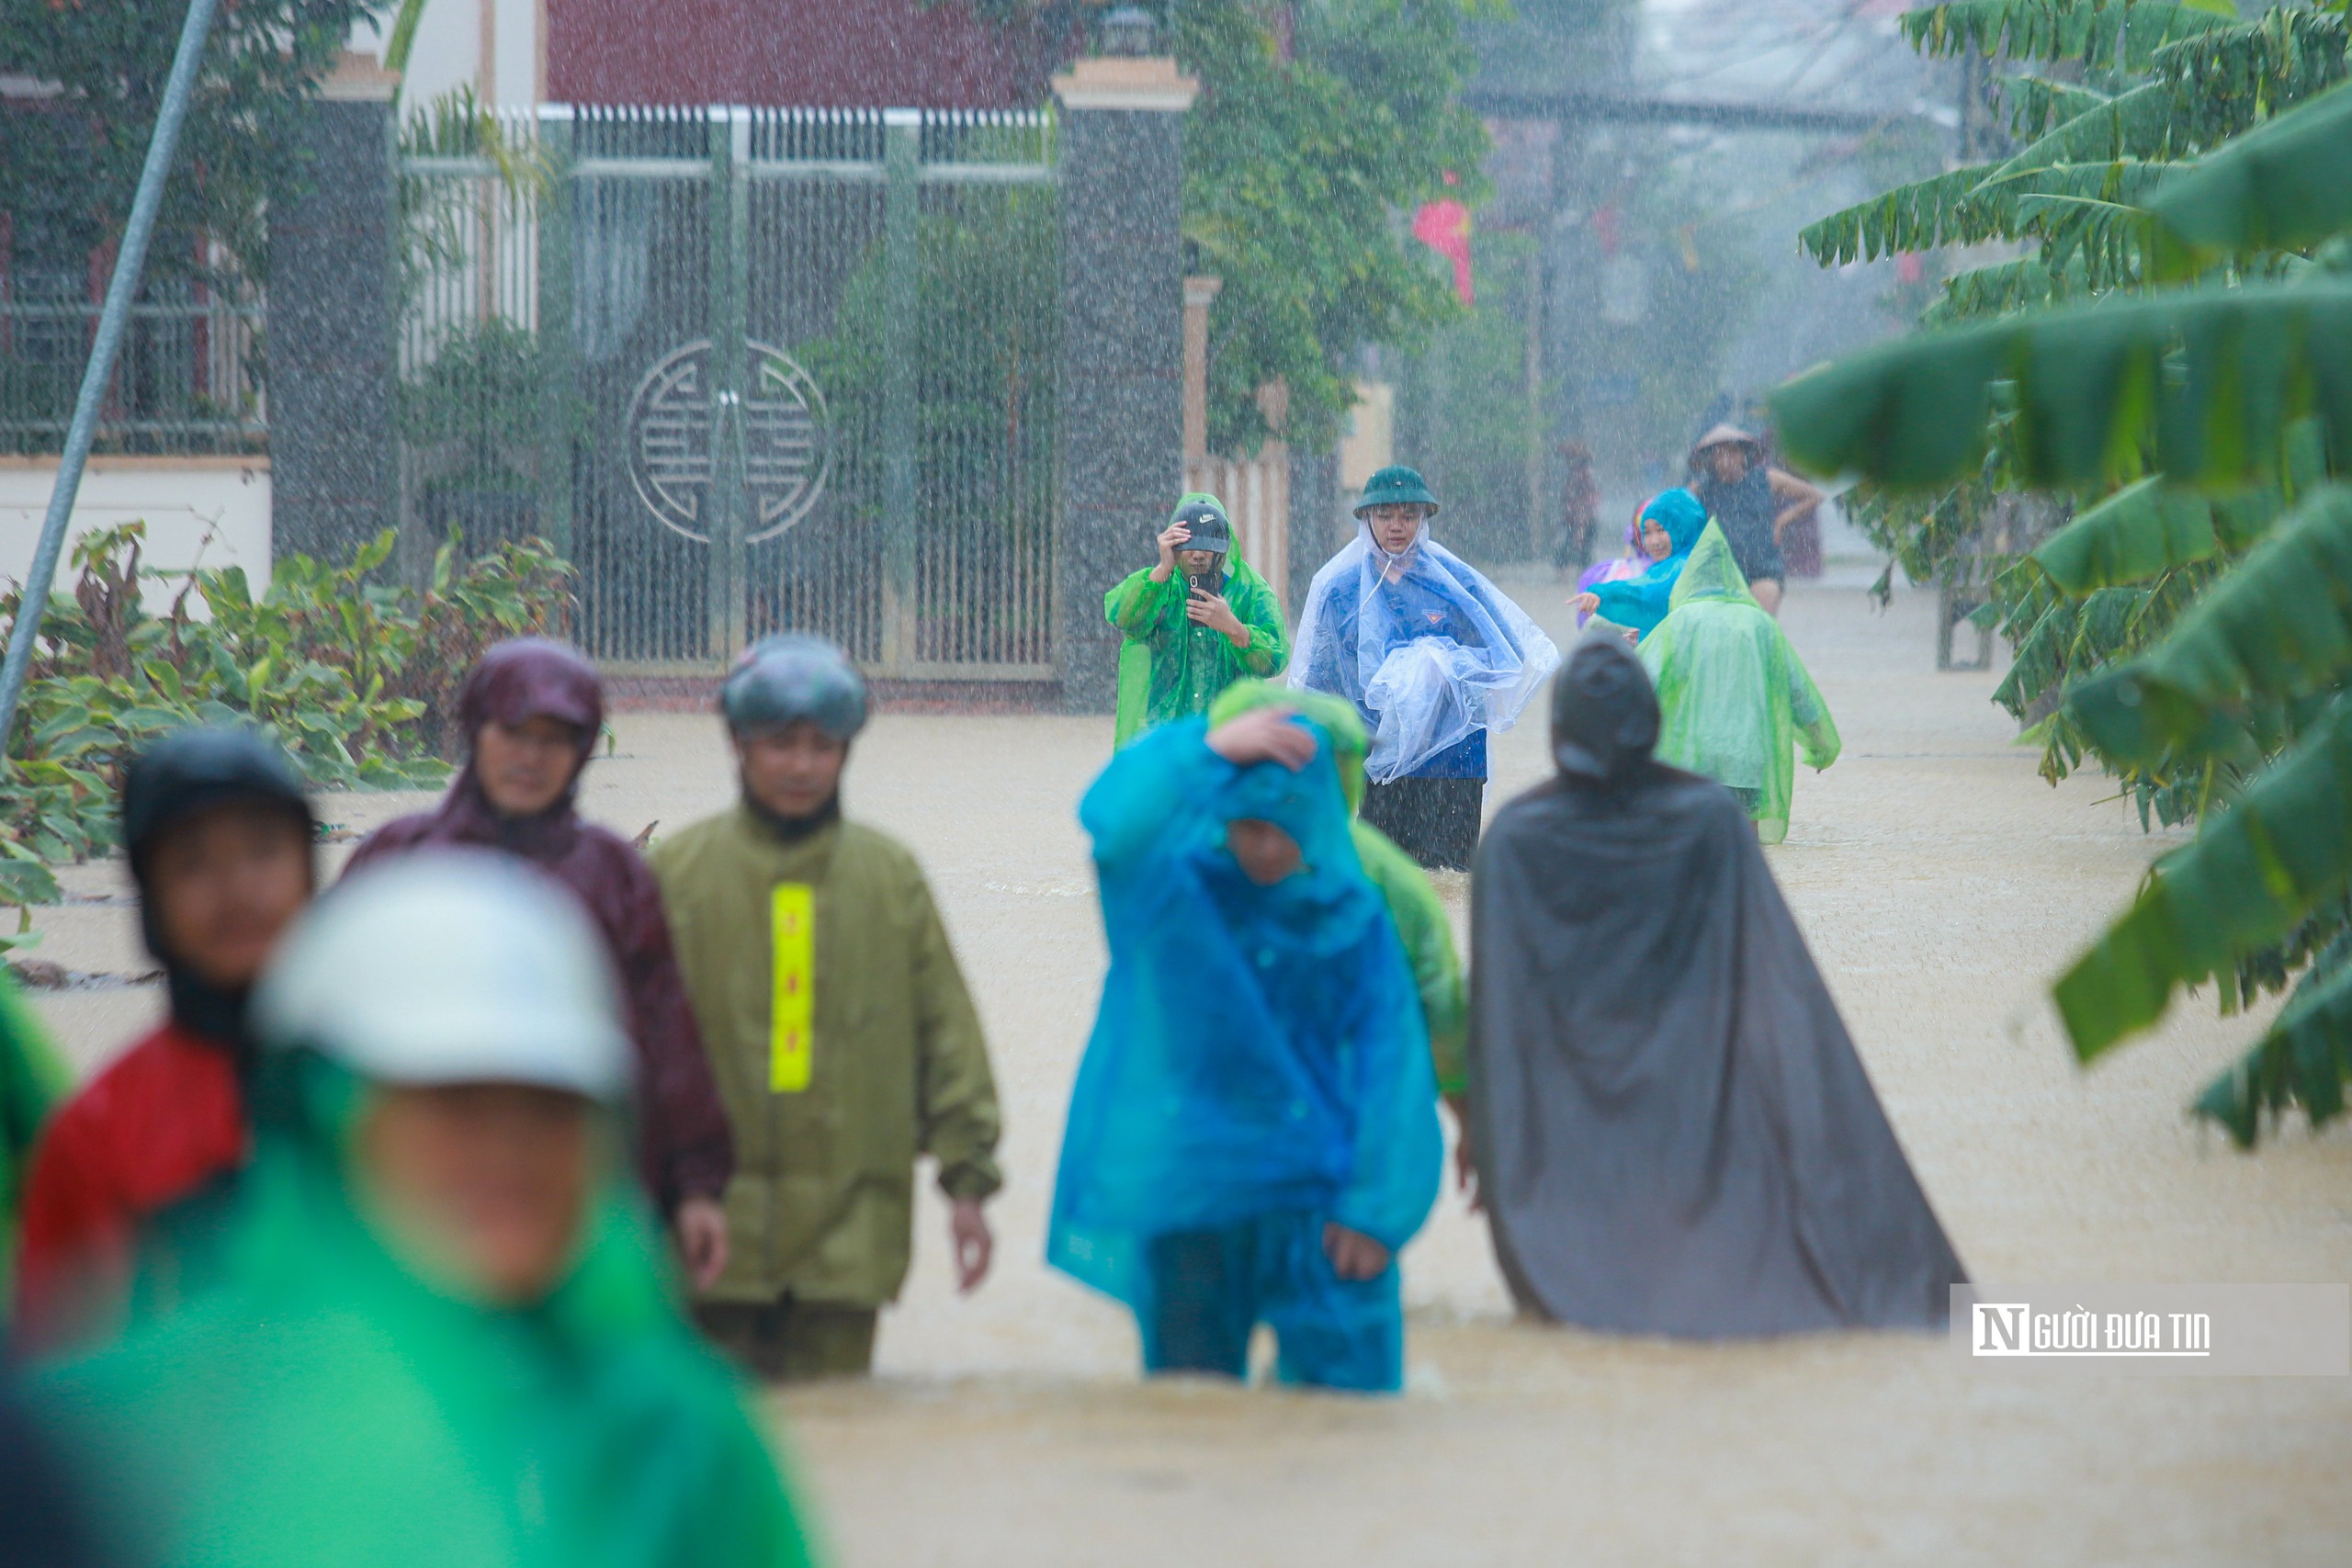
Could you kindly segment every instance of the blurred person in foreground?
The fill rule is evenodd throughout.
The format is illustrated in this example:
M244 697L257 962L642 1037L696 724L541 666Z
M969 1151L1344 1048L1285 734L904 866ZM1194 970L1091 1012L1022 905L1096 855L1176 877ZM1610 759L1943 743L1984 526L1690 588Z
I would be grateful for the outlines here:
M1648 636L1670 613L1673 590L1708 524L1707 514L1693 495L1686 490L1668 490L1653 497L1636 514L1640 548L1646 564L1639 572L1598 580L1567 603L1578 612L1580 626L1593 618L1634 634L1636 639Z
M231 1213L220 1282L175 1314L141 1325L112 1349L49 1369L34 1382L35 1401L127 1568L203 1562L261 1568L329 1562L362 1568L526 1563L767 1568L808 1561L804 1532L725 1367L700 1344L674 1304L658 1230L628 1176L622 1113L632 1078L630 1045L602 939L570 895L535 871L478 852L432 850L359 875L326 897L290 938L255 1001L267 1048L257 1096L255 1156Z
M1666 619L1639 646L1639 657L1654 683L1662 715L1657 757L1724 784L1747 812L1763 844L1779 844L1786 838L1793 790L1796 750L1814 770L1826 769L1839 755L1840 739L1826 703L1781 627L1752 598L1721 528L1711 521L1676 582Z
M69 1079L34 1009L20 992L10 967L0 964L0 1327L5 1327L13 1296L10 1286L17 1247L17 1217L34 1151L48 1117L68 1092Z
M164 1023L117 1057L60 1108L40 1138L24 1193L17 1275L16 1342L28 1354L110 1335L124 1321L141 1233L158 1213L232 1177L249 1153L248 1096L255 1054L247 1018L250 992L282 934L311 897L315 823L296 774L275 746L243 728L190 728L162 738L131 761L123 789L120 834L140 895L144 942L164 969L170 1012ZM153 1270L168 1293L200 1271Z
M865 683L839 648L815 636L782 635L753 644L724 682L720 698L742 792L736 807L664 840L652 852L695 1010L737 1136L738 1164L726 1201L732 1238L727 1270L697 1294L697 1317L715 1340L765 1379L860 1375L870 1369L878 1308L898 1296L910 1261L916 1160L930 1154L945 1200L959 1288L969 1292L986 1277L994 1244L983 1206L1002 1184L994 1155L1001 1122L982 1029L920 864L897 840L841 815L840 777L867 712Z
M1114 747L1122 747L1149 727L1204 711L1216 694L1237 680L1277 674L1289 656L1289 642L1281 604L1269 584L1239 556L1228 516L1216 496L1193 491L1181 498L1167 527L1159 534L1157 564L1131 575L1105 595L1105 617L1123 633Z
M1246 1378L1251 1329L1261 1321L1276 1331L1281 1381L1369 1393L1402 1386L1403 1324L1396 1256L1424 1222L1439 1186L1442 1151L1430 1050L1412 975L1382 899L1360 868L1329 736L1289 708L1261 707L1211 728L1199 717L1166 725L1123 750L1089 790L1079 811L1093 844L1112 965L1071 1100L1046 1244L1048 1262L1131 1307L1138 1322L1146 1371Z
M1509 728L1558 661L1552 640L1485 576L1428 536L1439 503L1418 471L1392 466L1374 473L1355 508L1358 536L1317 571L1301 616L1290 685L1338 694L1355 706L1371 737L1363 815L1423 866L1466 871L1476 849L1489 770L1488 733Z
M577 792L605 721L601 682L594 665L568 644L535 637L505 641L489 649L461 689L458 714L469 746L466 764L437 809L396 819L375 831L355 852L344 874L424 846L470 846L505 852L538 865L571 889L594 920L620 980L639 1076L638 1168L659 1210L668 1220L694 1284L710 1285L724 1267L729 1238L722 1200L733 1165L732 1135L686 995L657 881L631 843L578 814Z
M1966 1275L1911 1170L1741 807L1721 785L1655 761L1659 713L1646 671L1617 637L1585 638L1554 686L1552 739L1558 774L1501 809L1483 842L1475 878L1469 1080L1478 1174L1498 1264L1523 1313L1598 1330L1705 1338L1850 1328L1935 1329L1949 1320L1949 1290Z
M1762 610L1776 616L1789 570L1782 550L1792 526L1816 510L1826 497L1810 483L1767 463L1761 440L1750 433L1725 423L1708 429L1690 453L1690 488L1708 515L1721 523L1741 572Z
M1448 914L1429 875L1382 831L1358 816L1364 792L1363 761L1368 742L1354 709L1343 700L1320 693L1297 691L1251 679L1230 686L1211 706L1207 718L1212 730L1247 713L1279 707L1293 708L1323 732L1329 743L1350 814L1350 836L1365 876L1381 895L1404 951L1419 993L1439 1093L1454 1113L1458 1130L1457 1168L1468 1188L1466 1042L1467 1006L1464 977Z

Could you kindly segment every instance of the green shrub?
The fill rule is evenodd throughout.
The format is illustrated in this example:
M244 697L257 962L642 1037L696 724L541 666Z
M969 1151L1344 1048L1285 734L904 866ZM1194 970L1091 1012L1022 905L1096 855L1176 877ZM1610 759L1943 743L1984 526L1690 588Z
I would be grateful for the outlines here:
M429 584L421 590L371 581L396 542L389 529L338 568L296 555L277 561L268 592L256 600L241 567L192 571L164 615L149 615L140 602L141 563L145 524L135 522L84 536L72 556L79 574L72 592L52 598L0 777L0 906L52 901L59 896L49 864L102 854L115 846L115 802L125 761L140 745L169 730L198 722L252 722L276 737L314 787L413 788L439 784L458 743L455 700L466 674L491 644L516 635L561 635L572 604L572 569L540 540L509 543L468 562L454 534L436 555ZM21 595L0 596L0 613L13 624ZM192 593L210 610L208 621L189 614Z

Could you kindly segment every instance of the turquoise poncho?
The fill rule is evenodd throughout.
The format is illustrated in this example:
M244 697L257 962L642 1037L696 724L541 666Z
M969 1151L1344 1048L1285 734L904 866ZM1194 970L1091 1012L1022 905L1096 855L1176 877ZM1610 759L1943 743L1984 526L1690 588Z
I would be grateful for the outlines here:
M1218 1230L1280 1211L1317 1213L1397 1250L1419 1230L1437 1195L1442 1153L1434 1080L1417 987L1382 901L1359 864L1329 744L1318 729L1317 758L1298 774L1272 762L1239 770L1209 750L1198 717L1158 728L1120 753L1082 800L1080 818L1092 838L1112 962L1099 1013L1071 1099L1046 1246L1049 1263L1143 1312L1149 1306L1146 1248L1153 1236ZM1304 869L1270 887L1250 883L1225 845L1225 824L1238 818L1273 821L1301 845Z
M1591 590L1599 599L1598 616L1645 637L1670 613L1672 592L1708 521L1702 506L1689 491L1678 489L1662 492L1643 508L1643 519L1658 523L1669 536L1670 553L1631 580L1599 583Z
M1655 753L1659 760L1714 779L1739 794L1766 844L1785 839L1794 781L1793 751L1801 748L1806 764L1819 771L1839 755L1840 739L1825 702L1778 622L1753 600L1721 527L1710 522L1681 571L1672 594L1670 614L1640 644L1639 656L1654 680L1661 708L1661 729Z

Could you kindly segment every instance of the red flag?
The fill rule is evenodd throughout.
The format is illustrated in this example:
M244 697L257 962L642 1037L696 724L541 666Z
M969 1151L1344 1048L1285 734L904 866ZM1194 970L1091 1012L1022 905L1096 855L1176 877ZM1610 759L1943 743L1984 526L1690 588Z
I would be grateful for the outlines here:
M1474 303L1470 245L1470 213L1462 202L1448 197L1424 204L1416 214L1412 226L1415 238L1452 261L1456 296L1465 306Z

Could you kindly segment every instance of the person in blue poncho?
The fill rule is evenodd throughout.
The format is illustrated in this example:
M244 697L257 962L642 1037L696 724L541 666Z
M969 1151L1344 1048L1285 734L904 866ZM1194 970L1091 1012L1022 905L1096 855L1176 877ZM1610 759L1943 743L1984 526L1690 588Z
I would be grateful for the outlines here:
M1363 816L1425 867L1466 870L1476 850L1489 766L1488 734L1508 729L1560 660L1554 642L1485 576L1429 536L1438 503L1419 471L1392 466L1372 474L1355 508L1359 533L1315 575L1301 615L1288 682L1294 687L1339 694L1355 705L1370 737Z
M1433 1075L1416 983L1379 895L1360 868L1329 737L1287 708L1260 708L1212 729L1198 716L1161 726L1123 750L1085 795L1080 818L1092 839L1112 962L1099 1012L1071 1100L1047 1238L1047 1261L1135 1311L1147 1372L1247 1376L1250 1330L1261 1321L1277 1331L1281 1381L1361 1392L1393 1392L1402 1385L1403 1326L1396 1255L1422 1224L1438 1191L1442 1156Z
M1572 607L1646 637L1669 614L1674 588L1709 521L1703 507L1688 490L1666 490L1645 505L1641 514L1644 548L1657 558L1646 571L1630 580L1602 583L1567 601ZM1664 554L1659 554L1658 535L1664 536Z

